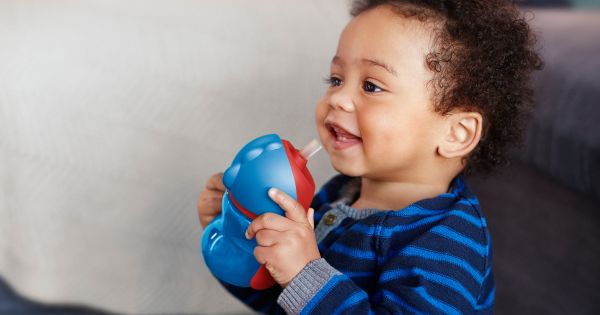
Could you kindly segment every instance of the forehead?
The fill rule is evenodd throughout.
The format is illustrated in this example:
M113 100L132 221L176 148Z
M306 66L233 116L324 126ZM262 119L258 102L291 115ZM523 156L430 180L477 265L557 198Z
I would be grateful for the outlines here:
M350 21L341 34L338 46L337 54L344 62L354 62L364 59L372 59L381 60L401 68L408 63L420 63L425 67L425 56L432 50L433 36L433 28L431 24L422 22L415 18L408 18L396 13L388 6L379 6L362 13Z

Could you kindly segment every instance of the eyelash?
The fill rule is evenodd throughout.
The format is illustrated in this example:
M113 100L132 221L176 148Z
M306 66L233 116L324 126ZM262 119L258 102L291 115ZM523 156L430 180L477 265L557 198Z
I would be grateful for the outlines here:
M335 87L341 85L341 79L331 76L329 77L324 78L325 83L331 87ZM366 91L365 89L365 92L370 93L376 93L385 91L382 88L375 84L369 81L364 81L363 84L363 90L367 85L372 86L380 90L378 91ZM339 83L336 82L340 81L339 82Z
M340 79L332 76L330 77L326 77L324 78L324 82L331 87L333 87L334 81L339 80L337 81L341 81ZM336 86L338 86L337 84Z

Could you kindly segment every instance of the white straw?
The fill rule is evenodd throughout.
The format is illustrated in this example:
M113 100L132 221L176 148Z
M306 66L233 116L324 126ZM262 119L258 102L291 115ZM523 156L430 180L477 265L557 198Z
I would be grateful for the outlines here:
M318 140L314 139L312 139L300 152L301 155L307 160L320 150L322 149L322 146Z

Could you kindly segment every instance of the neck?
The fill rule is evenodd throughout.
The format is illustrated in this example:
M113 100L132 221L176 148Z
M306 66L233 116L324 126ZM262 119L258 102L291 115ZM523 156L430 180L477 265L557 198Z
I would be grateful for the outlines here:
M365 177L361 177L361 188L359 197L351 206L355 208L371 208L389 210L401 209L413 203L423 199L435 197L448 191L451 179L438 179L437 181L427 182L396 181L372 179Z

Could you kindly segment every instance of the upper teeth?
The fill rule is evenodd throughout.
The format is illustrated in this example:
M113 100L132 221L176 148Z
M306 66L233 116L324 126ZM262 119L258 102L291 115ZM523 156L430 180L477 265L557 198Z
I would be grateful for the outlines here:
M343 132L342 129L335 127L333 127L333 128L336 133L336 137L338 141L346 141L347 139L347 137L339 134L342 132Z
M333 127L336 133L340 133L344 131L343 130L339 128L335 127Z

